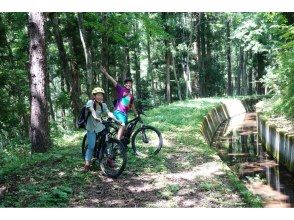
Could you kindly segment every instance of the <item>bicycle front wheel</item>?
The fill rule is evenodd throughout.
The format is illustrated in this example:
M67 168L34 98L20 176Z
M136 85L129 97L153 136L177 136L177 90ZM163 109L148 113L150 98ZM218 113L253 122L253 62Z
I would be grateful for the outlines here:
M127 160L127 153L125 148L123 144L119 141L115 139L110 138L107 145L106 146L106 142L104 147L102 147L103 150L102 155L99 161L100 163L100 167L103 173L107 176L113 178L117 178L124 170L126 166Z
M158 153L161 149L163 144L163 141L162 136L159 130L151 126L145 125L144 126L140 128L133 134L132 139L132 146L133 150L136 155L148 156L152 156L158 154Z

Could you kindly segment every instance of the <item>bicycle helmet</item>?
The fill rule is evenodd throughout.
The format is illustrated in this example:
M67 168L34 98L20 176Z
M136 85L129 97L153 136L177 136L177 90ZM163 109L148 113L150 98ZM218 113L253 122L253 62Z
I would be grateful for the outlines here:
M98 87L97 87L93 89L92 92L93 95L98 93L102 93L105 94L104 90L102 88Z

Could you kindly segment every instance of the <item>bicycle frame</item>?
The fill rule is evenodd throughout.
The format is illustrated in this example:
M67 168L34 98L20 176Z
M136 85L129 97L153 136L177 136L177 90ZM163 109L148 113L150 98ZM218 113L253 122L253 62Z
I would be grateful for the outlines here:
M141 118L141 114L139 114L139 116L135 118L128 122L127 122L126 126L126 130L124 134L123 140L121 140L125 143L129 143L130 141L130 139L134 131L134 130L138 123L141 123L141 127L144 126L144 123L142 119Z
M103 124L105 125L105 129L103 130L97 135L96 140L94 151L96 155L97 158L100 159L102 158L102 156L105 146L107 146L109 141L109 126L110 122L104 122ZM97 154L98 152L98 156Z

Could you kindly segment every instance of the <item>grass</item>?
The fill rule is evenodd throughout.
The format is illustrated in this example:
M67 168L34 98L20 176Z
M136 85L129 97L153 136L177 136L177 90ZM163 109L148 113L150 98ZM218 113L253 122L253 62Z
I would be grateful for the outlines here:
M159 154L151 158L142 159L134 156L129 148L127 168L118 180L112 181L102 176L99 169L86 173L82 172L83 161L80 146L84 132L71 130L60 133L55 132L53 136L54 145L47 153L30 155L30 147L28 143L23 143L17 147L12 145L0 150L1 165L0 176L0 189L4 186L6 190L1 199L0 194L0 207L66 207L73 206L116 207L193 207L233 207L260 207L259 203L254 198L239 179L232 173L223 172L218 166L222 166L222 162L218 158L216 151L207 145L200 131L202 120L212 107L220 102L220 98L203 99L178 102L153 109L146 112L147 116L143 118L145 123L157 127L162 133L164 141L164 146ZM124 202L120 202L119 197L124 198Z

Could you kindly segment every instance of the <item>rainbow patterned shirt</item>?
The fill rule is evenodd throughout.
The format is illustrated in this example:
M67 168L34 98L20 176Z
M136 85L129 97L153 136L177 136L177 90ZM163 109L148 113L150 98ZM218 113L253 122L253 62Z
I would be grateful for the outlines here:
M129 109L133 103L134 102L134 98L133 96L127 88L117 83L116 90L118 101L114 109L124 113L127 114L127 113Z

